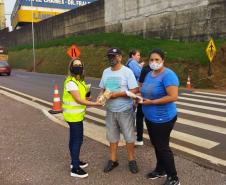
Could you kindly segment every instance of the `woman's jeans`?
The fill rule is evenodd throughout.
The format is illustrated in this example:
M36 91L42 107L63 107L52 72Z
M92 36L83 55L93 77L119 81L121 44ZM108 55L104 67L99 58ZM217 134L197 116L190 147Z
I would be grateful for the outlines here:
M154 147L157 161L157 163L155 171L160 172L166 172L167 175L172 177L177 176L177 174L175 166L174 157L172 152L169 146L170 134L172 130L177 119L177 117L176 115L171 121L163 123L154 123L148 120L146 120L146 123L148 131L149 136L152 143Z
M80 153L80 149L83 142L83 123L82 121L80 122L68 122L70 129L69 146L70 153L71 157L71 164L73 165L73 169L75 169L75 170L79 168L79 164L80 160L79 157Z

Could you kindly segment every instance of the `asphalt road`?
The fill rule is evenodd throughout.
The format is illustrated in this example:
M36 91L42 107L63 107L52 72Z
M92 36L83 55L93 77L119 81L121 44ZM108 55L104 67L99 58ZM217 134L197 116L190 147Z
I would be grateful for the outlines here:
M171 136L171 146L178 155L185 157L198 163L221 171L226 173L226 95L224 95L213 93L180 90L180 97L177 103L178 111L178 116L179 118L175 127L174 131ZM62 94L62 87L64 79L64 76L60 75L56 75L24 72L22 71L13 71L11 77L1 76L0 79L0 85L40 98L52 102L53 87L55 83L59 85L61 94ZM89 120L100 125L100 123L104 118L104 109L102 110L95 109L94 111L89 111L88 114L90 115ZM99 80L95 79L87 78L87 81L92 84L92 93L95 98L99 91L98 86ZM97 117L101 121L95 121Z
M81 159L86 161L90 164L86 170L89 174L89 177L85 179L78 179L70 176L70 161L68 149L68 129L57 124L51 121L40 111L20 102L18 102L3 95L0 93L0 116L1 120L0 129L0 185L69 185L73 184L86 185L138 185L142 184L147 185L161 185L165 179L149 180L145 178L146 174L155 167L155 157L154 152L148 141L145 141L145 146L136 148L136 153L138 165L140 170L138 174L131 174L128 170L125 147L119 147L119 161L120 165L109 174L102 173L103 167L108 159L108 148L104 145L91 139L85 137L84 143L82 147L81 155ZM226 185L226 175L201 166L176 154L175 159L180 180L182 185Z

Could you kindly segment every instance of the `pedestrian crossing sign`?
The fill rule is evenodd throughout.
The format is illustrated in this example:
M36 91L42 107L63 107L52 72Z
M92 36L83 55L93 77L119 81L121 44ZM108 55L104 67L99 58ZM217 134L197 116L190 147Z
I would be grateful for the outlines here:
M206 53L208 57L210 62L212 62L214 57L215 57L216 53L216 49L217 50L213 39L211 38L206 49Z

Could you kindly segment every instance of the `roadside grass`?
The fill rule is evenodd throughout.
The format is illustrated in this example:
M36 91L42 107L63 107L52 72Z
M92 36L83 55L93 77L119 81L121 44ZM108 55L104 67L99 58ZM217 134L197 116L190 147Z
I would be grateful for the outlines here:
M54 47L61 46L69 46L73 44L77 44L79 46L88 46L90 45L98 47L117 47L121 49L125 53L123 54L127 56L129 52L132 48L136 48L140 50L143 57L147 59L149 52L154 48L159 48L163 49L166 53L167 59L169 61L176 61L194 63L205 65L208 63L208 59L206 55L205 50L207 46L207 42L190 42L171 40L165 40L153 38L148 39L144 39L140 36L129 35L125 35L120 33L97 33L97 34L74 36L69 37L50 41L42 43L37 43L35 47L37 49ZM23 45L19 46L10 48L10 51L19 51L25 49L31 49L33 45ZM225 40L216 40L216 47L219 48Z
M226 53L226 41L222 40L217 40L215 41L218 52L215 62L213 62L214 78L209 80L207 77L208 65L208 60L206 56L205 49L207 46L207 42L183 42L172 40L148 39L144 39L138 36L125 35L118 33L100 33L98 34L70 37L36 44L35 48L36 58L36 72L58 74L66 75L69 62L71 60L67 54L67 51L70 45L75 44L78 46L81 52L80 58L85 65L85 72L87 76L100 78L104 69L108 66L106 55L106 52L109 47L117 47L123 50L123 63L127 61L129 51L133 48L138 48L141 52L143 60L147 63L149 52L154 48L162 48L166 53L166 65L174 70L180 78L180 84L185 87L187 79L189 73L192 80L191 82L194 87L208 88L217 87L226 87L226 80L225 76L226 68L226 56L223 51ZM9 48L9 62L12 66L14 68L24 69L28 71L33 71L33 60L32 45L27 45L25 46L21 46Z

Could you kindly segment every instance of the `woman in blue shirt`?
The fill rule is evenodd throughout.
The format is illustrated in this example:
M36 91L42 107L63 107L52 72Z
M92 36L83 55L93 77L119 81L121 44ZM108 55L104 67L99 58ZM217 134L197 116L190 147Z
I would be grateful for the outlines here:
M141 89L141 93L144 100L142 103L142 108L146 121L146 123L150 139L154 147L156 155L157 160L157 164L155 170L151 172L147 175L149 179L154 179L166 176L167 174L167 179L164 185L180 185L175 166L174 157L172 152L169 146L170 134L172 130L177 119L177 114L175 101L178 99L178 91L179 81L177 76L171 69L164 67L164 62L165 56L163 51L159 49L155 49L150 53L149 62L150 68L153 70L146 75L143 83Z

